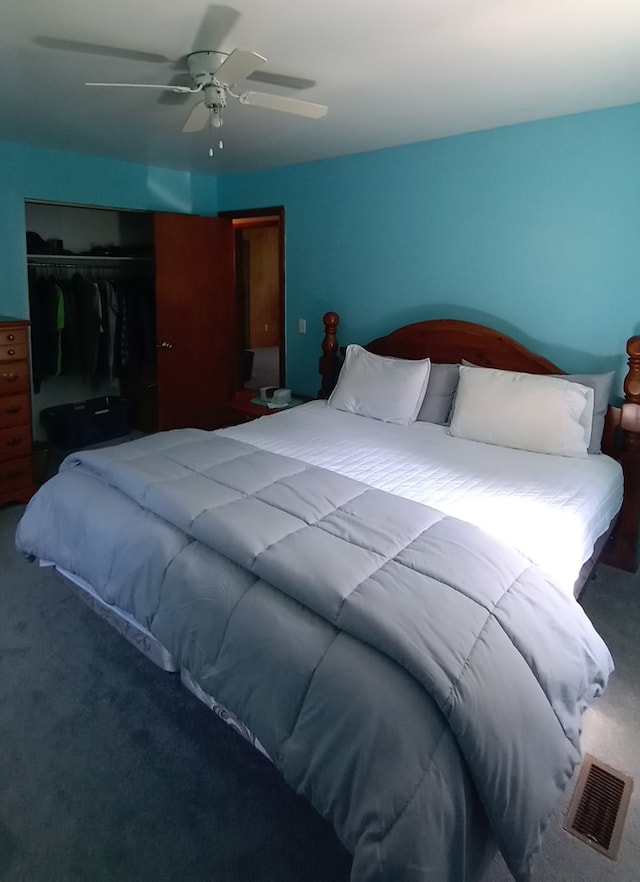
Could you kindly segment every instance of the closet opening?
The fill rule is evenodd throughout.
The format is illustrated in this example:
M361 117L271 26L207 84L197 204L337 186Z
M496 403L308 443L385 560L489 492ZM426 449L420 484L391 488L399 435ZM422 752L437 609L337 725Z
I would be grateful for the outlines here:
M148 390L154 388L156 356L154 278L153 215L148 212L111 209L60 203L25 201L26 258L31 330L32 416L33 439L39 443L50 442L53 430L67 448L81 447L132 432L152 431L155 427L154 401ZM79 411L82 402L93 402L85 412Z

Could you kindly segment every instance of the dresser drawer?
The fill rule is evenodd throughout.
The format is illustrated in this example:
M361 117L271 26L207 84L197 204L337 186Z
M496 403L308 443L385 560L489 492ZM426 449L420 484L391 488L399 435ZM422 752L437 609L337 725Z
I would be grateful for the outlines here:
M0 398L7 396L11 396L23 393L29 393L30 389L30 380L28 363L24 361L14 364L0 363Z
M30 402L29 395L25 393L20 395L12 395L0 398L0 430L15 426L27 425L31 419L30 410Z
M0 343L0 362L28 361L28 347L26 342L22 342L20 343Z
M27 346L28 344L28 332L26 327L8 327L4 326L0 328L0 346L13 344Z
M33 480L32 473L32 462L31 457L23 457L21 458L2 462L0 460L0 495L10 494L11 492L31 485Z
M30 457L31 453L31 429L30 425L19 426L0 430L0 462L27 456Z

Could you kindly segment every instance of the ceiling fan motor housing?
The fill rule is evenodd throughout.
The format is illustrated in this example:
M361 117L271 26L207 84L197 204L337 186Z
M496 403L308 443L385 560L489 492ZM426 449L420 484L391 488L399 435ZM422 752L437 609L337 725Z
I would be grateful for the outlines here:
M211 84L215 78L216 73L226 59L230 56L226 53L215 51L199 51L187 55L187 63L189 71L195 85L205 84Z

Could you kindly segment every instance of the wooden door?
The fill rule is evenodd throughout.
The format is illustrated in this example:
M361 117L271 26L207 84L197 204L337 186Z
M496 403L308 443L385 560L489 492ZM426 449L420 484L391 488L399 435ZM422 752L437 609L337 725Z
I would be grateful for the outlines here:
M234 249L232 224L229 219L158 213L155 217L155 236L158 426L160 430L185 427L216 428L216 410L230 399L236 381Z

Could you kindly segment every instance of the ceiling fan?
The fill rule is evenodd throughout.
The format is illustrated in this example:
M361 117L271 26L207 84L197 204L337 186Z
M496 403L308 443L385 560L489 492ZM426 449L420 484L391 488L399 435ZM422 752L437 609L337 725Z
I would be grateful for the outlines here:
M84 85L93 87L148 88L180 94L201 94L202 98L192 109L182 128L182 132L197 132L209 126L219 128L223 122L223 113L229 97L237 100L240 104L269 109L313 119L317 119L326 115L328 108L324 105L271 93L251 91L238 91L238 83L256 73L266 62L266 58L253 51L235 49L229 54L214 50L198 50L187 55L186 60L191 82L189 86L177 84L111 83L88 82Z

